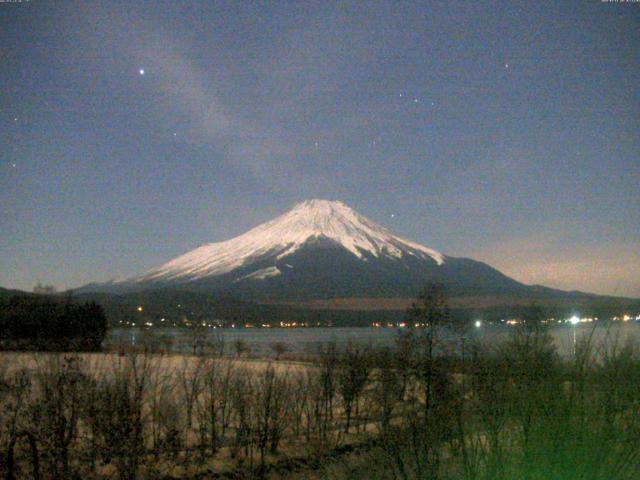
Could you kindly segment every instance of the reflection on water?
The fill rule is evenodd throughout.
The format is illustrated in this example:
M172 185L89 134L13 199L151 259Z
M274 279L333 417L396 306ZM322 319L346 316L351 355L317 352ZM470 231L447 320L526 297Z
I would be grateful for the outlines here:
M193 331L188 329L178 328L152 329L113 329L110 334L109 343L121 345L136 346L148 338L177 352L187 353L192 351L194 343L216 346L224 345L225 353L230 354L234 352L234 345L240 340L249 348L252 355L260 356L273 354L272 344L284 343L288 352L295 354L313 353L318 343L335 342L339 345L350 341L371 346L393 345L400 333L401 329L383 328L333 328L248 329L205 329ZM640 322L608 322L600 324L563 325L551 327L549 331L555 342L559 353L564 356L572 354L575 328L575 340L579 342L590 338L596 346L605 341L622 344L629 340L636 341L640 340ZM513 327L498 325L484 325L479 328L475 328L470 335L489 345L496 345L506 337Z

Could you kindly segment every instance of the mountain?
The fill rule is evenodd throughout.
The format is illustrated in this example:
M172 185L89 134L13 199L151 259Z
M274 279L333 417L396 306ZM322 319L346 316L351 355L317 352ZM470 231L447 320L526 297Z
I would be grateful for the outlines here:
M570 293L538 286L528 286L510 278L486 264L470 259L447 256L435 250L397 236L384 227L359 214L340 201L310 200L295 205L290 211L235 238L223 242L206 244L135 277L84 286L79 292L100 292L123 293L171 289L231 296L252 302L297 304L322 300L353 298L412 299L425 283L435 281L444 283L453 297L481 298L496 297L517 299L580 298L591 295L576 292Z

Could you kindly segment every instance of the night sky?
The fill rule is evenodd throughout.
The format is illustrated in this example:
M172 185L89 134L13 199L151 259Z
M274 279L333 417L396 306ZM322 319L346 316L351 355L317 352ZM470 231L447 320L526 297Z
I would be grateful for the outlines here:
M138 273L207 242L227 240L309 198L338 199L399 235L451 255L480 259L523 282L610 294L640 296L640 3L564 2L189 2L74 2L24 1L0 5L0 287L31 289L39 281L61 289Z

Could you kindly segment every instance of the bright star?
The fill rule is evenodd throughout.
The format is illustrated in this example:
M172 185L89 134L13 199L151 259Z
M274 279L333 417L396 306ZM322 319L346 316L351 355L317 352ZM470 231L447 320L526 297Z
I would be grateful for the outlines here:
M144 69L140 69L139 72L140 75L144 75L145 73Z
M504 66L506 70L507 69L509 68L509 64L507 63L506 62Z

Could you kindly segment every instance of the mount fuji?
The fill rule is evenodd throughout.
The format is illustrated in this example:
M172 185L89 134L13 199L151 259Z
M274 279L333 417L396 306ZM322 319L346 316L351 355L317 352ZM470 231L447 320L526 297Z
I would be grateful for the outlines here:
M225 293L241 299L263 302L287 302L343 298L412 298L425 283L436 281L445 284L453 295L487 295L524 293L536 289L537 293L551 289L527 286L508 277L488 265L471 259L450 257L430 248L394 235L386 228L366 218L339 201L310 200L295 205L290 211L235 238L222 242L205 244L166 263L134 277L85 286L79 291L121 293L172 288L191 291Z

